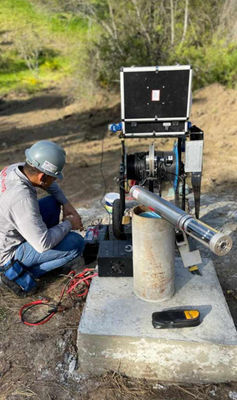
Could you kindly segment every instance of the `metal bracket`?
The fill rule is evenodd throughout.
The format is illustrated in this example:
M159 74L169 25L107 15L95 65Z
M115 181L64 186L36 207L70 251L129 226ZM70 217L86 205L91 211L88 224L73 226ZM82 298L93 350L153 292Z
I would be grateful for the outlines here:
M190 249L187 237L185 233L180 231L179 232L179 239L175 241L178 248L180 254L185 268L188 268L194 265L203 263L202 262L201 256L199 250L190 251Z

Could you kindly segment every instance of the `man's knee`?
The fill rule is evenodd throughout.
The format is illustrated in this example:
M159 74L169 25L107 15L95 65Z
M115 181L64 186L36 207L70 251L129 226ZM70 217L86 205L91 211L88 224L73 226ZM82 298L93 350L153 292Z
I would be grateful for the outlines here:
M79 234L75 232L69 232L65 237L62 242L58 246L66 251L75 251L79 254L81 254L83 252L84 248L84 238Z
M83 251L84 247L84 238L79 234L75 232L69 232L70 240L72 244L73 249L80 249L78 250Z

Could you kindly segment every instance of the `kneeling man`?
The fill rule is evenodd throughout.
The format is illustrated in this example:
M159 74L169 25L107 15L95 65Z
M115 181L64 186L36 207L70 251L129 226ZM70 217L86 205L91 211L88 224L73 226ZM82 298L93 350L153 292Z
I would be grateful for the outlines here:
M26 150L26 162L14 164L4 168L0 174L0 268L2 272L1 279L3 284L20 296L32 293L36 287L35 279L54 269L61 267L80 255L84 248L84 238L79 234L70 230L83 230L82 220L76 210L67 199L55 180L63 178L62 172L66 155L64 150L54 142L44 140L36 143ZM49 192L47 196L38 201L36 190L37 186ZM59 220L61 209L63 217L61 223Z

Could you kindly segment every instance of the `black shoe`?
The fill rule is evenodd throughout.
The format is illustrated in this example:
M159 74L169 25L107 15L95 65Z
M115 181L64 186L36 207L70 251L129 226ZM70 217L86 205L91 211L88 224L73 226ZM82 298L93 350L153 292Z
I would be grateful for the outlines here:
M38 288L37 287L27 292L22 289L17 283L9 279L3 274L1 276L1 280L2 282L8 289L19 297L23 298L35 294Z

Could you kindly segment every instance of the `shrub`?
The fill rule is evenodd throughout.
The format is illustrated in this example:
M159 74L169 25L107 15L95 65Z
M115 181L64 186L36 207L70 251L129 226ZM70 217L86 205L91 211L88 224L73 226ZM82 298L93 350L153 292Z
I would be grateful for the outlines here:
M237 75L237 45L233 43L226 44L223 40L214 39L211 43L201 46L184 46L177 48L170 58L169 63L192 64L194 71L194 89L196 89L212 83L217 82L230 87L235 87Z

